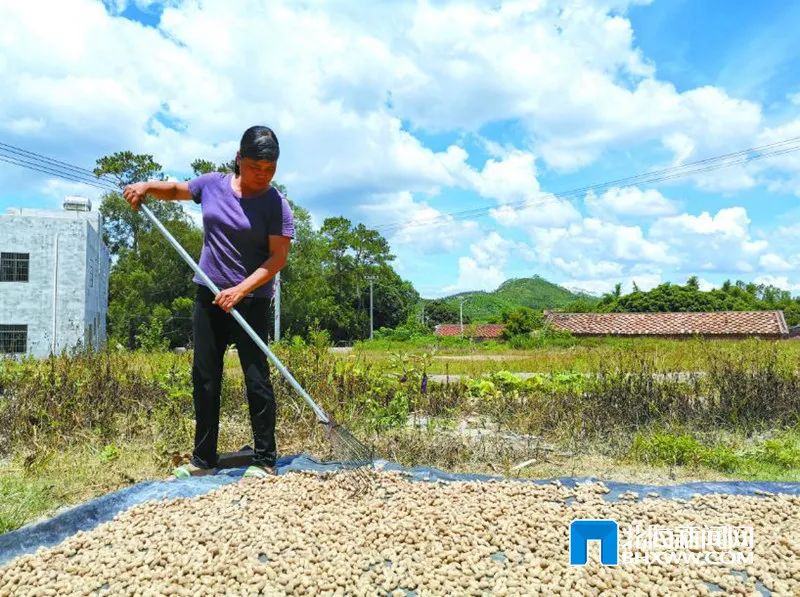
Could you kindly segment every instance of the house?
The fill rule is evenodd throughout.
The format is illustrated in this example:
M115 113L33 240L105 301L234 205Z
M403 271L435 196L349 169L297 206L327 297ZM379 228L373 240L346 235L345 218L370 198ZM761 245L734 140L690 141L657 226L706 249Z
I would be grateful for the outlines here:
M28 354L41 357L80 345L99 348L106 338L106 324L110 255L102 240L102 216L91 208L91 200L81 197L66 197L62 209L9 209L6 214L0 214L0 356Z
M500 324L465 324L463 327L463 336L479 340L498 339L502 337L504 326ZM441 337L457 337L462 336L462 328L460 324L440 324L435 327L435 335Z
M689 337L697 335L707 337L730 338L758 337L765 338L788 338L789 332L782 310L764 311L677 312L635 313L564 313L544 311L545 322L550 324L554 329L568 331L577 336L603 336L607 335L632 337L645 336L668 337Z

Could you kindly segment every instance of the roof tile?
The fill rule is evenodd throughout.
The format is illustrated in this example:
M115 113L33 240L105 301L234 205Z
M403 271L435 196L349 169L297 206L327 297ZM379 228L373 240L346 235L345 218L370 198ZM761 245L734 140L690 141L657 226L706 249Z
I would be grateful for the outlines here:
M498 338L502 336L504 326L500 324L464 324L464 335L472 337L485 338ZM461 335L461 324L438 324L435 329L435 335L452 337Z
M545 318L554 328L569 331L576 335L648 335L665 336L688 335L727 336L755 335L772 336L784 336L789 334L782 310L772 311L675 312L647 313L562 313L546 311Z

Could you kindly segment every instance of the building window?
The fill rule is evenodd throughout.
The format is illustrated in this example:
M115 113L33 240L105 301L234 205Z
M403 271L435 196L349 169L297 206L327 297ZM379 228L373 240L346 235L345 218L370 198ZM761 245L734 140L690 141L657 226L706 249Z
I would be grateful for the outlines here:
M0 255L0 282L29 282L29 253L10 253L2 252Z
M0 324L0 354L4 354L27 353L27 325L16 325Z

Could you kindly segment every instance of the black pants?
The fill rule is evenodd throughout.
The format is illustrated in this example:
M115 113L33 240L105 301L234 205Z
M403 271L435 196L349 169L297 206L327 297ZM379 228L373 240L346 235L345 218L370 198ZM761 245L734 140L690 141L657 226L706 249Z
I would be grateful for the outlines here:
M231 315L212 303L215 295L204 286L198 286L193 312L194 354L192 374L193 380L193 397L196 421L195 442L192 461L196 466L207 467L216 466L219 425L220 401L225 349L231 342L235 343L244 375L251 422L254 438L254 464L274 466L276 459L275 425L276 417L276 404L265 355L235 320ZM263 341L267 342L269 299L249 297L243 300L235 307Z

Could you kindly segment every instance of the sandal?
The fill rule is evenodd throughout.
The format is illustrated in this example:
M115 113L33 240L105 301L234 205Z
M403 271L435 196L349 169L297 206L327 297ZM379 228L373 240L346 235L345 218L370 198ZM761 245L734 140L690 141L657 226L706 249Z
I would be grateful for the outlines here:
M275 468L273 467L262 465L250 465L246 470L242 478L257 478L261 479L277 475Z
M190 462L174 469L174 476L179 479L187 479L194 476L203 476L216 473L216 468L206 468L200 467Z

